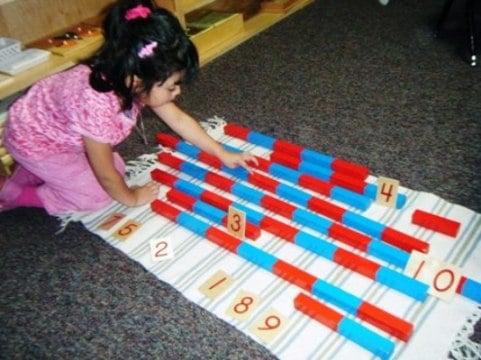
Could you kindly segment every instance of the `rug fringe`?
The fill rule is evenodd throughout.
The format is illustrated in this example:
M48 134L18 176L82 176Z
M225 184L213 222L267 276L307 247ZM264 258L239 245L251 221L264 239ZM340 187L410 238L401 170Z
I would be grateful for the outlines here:
M474 342L471 338L475 331L474 327L481 318L481 307L478 306L473 314L468 318L466 322L456 336L451 348L450 353L450 357L456 360L477 360L481 359L481 344Z
M213 116L213 117L207 119L207 120L200 122L200 124L207 133L215 139L217 139L224 135L223 130L224 127L227 123L227 121L222 118L217 116Z

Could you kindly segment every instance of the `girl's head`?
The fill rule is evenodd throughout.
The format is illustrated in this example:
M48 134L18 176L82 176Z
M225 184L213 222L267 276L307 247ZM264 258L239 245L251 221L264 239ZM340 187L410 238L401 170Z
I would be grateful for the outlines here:
M104 22L104 32L105 42L99 50L88 62L92 70L90 81L93 88L102 92L113 91L120 97L123 109L131 108L133 100L137 97L144 97L160 86L170 89L172 80L178 85L180 80L190 81L198 70L198 55L195 47L186 35L177 19L169 11L156 7L151 0L120 0L111 8Z

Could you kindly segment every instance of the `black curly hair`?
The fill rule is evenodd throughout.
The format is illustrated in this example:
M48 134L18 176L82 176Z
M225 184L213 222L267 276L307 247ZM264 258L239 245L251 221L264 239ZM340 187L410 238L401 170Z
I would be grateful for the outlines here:
M189 82L198 72L199 64L197 50L184 31L176 17L165 9L157 7L151 0L119 0L110 9L103 23L103 29L105 41L102 47L85 63L91 68L90 85L99 92L107 92L112 91L119 96L123 110L130 109L135 98L138 94L133 90L132 81L134 74L141 80L142 91L148 93L156 82L163 82L174 73L180 71L184 72L184 81ZM151 10L149 16L126 20L126 13L139 4ZM154 41L157 43L151 56L140 57L139 52L145 45Z

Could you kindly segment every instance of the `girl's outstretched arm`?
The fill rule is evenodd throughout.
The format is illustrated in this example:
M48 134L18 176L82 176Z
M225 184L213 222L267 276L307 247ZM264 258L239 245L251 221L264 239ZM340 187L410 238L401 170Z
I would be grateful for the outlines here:
M129 188L125 182L122 176L116 169L114 164L112 148L109 144L101 143L87 137L83 137L87 155L91 166L96 177L104 190L115 200L129 207L143 205L152 201L157 198L160 185L154 182L150 182L140 187Z
M250 171L247 162L252 161L258 163L254 156L248 153L235 153L227 151L217 142L206 133L196 120L182 110L172 101L159 107L152 109L167 125L184 139L189 142L210 154L217 156L225 165L232 168L240 165Z

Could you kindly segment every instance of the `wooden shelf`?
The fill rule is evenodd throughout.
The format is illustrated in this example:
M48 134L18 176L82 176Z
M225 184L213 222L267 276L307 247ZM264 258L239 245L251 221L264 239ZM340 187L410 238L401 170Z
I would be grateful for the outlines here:
M262 11L244 22L244 31L229 39L215 46L211 47L207 51L199 50L200 62L202 66L228 51L261 32L290 15L308 5L312 3L315 0L298 0L284 13L278 13L264 12Z
M225 21L220 22L212 27L192 35L192 40L198 48L201 66L205 64L226 52L298 10L313 2L315 0L297 0L282 12L272 12L262 11L247 20L243 21L241 14L234 14ZM0 101L28 87L35 82L54 73L64 70L76 64L80 60L89 57L100 46L101 42L94 42L83 47L81 52L71 56L63 56L52 54L49 60L13 77L0 76ZM211 0L196 1L190 0L157 0L157 3L168 1L184 10L190 11L213 1ZM182 12L182 17L186 13Z
M37 81L50 75L67 69L73 66L83 59L88 57L93 54L101 44L101 42L92 42L87 45L82 47L82 53L74 52L68 56L63 56L51 53L49 60L46 61L14 76L7 80L1 81L0 79L0 100L26 88Z

